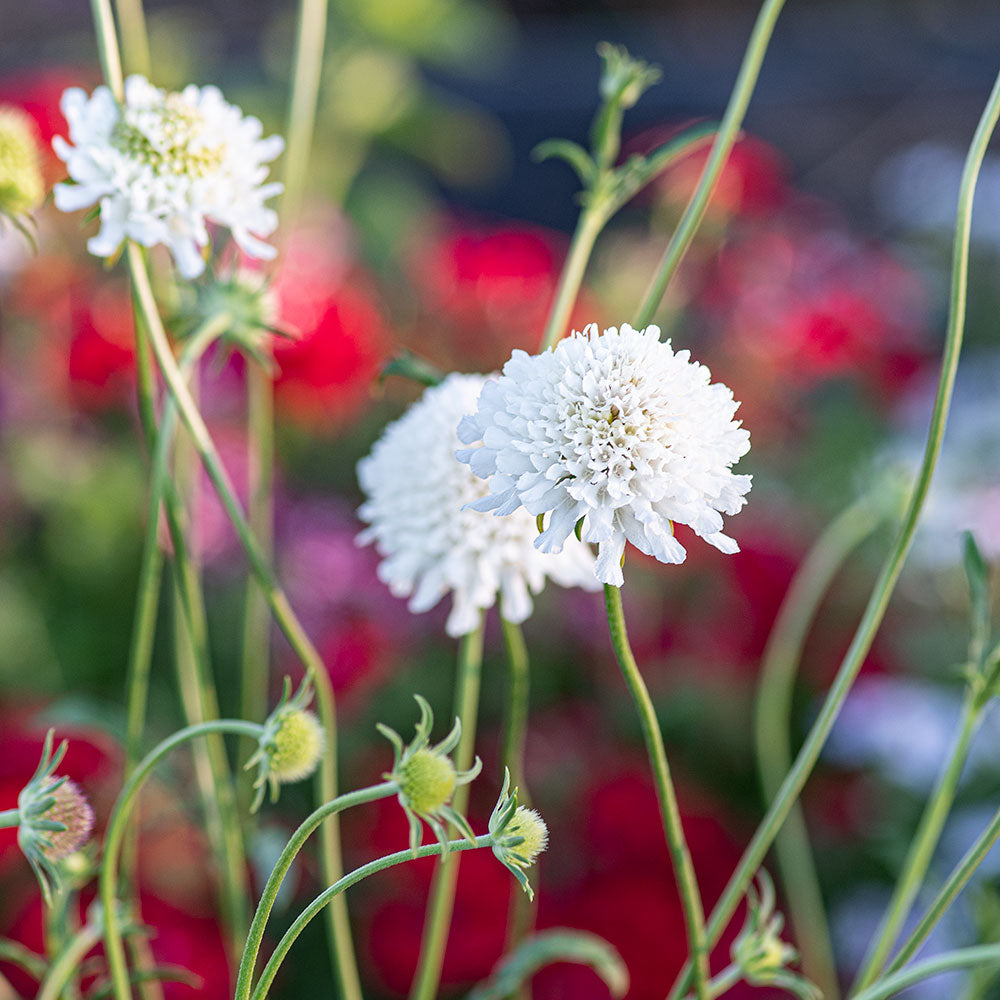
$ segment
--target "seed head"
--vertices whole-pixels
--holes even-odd
[[[45,195],[37,134],[31,118],[18,108],[0,104],[0,213],[14,218],[31,213],[41,205]]]
[[[533,891],[524,872],[548,846],[548,828],[537,811],[517,804],[517,789],[510,790],[510,771],[505,769],[504,781],[499,798],[489,821],[489,831],[493,838],[493,851],[498,860],[513,874],[529,898],[533,898]]]

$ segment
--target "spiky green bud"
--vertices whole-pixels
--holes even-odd
[[[26,215],[36,210],[41,204],[45,195],[45,189],[41,166],[38,138],[34,124],[29,116],[19,108],[0,104],[0,212],[13,218]]]
[[[529,898],[533,898],[533,890],[525,874],[525,870],[533,865],[537,858],[548,846],[548,829],[538,811],[517,804],[517,789],[510,790],[510,772],[505,768],[505,776],[500,795],[489,822],[489,831],[493,839],[493,854],[515,877]]]

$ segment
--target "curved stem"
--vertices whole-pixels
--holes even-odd
[[[264,888],[251,924],[240,962],[235,995],[236,1000],[250,1000],[253,973],[268,919],[284,879],[295,858],[311,835],[327,817],[353,806],[383,798],[399,792],[394,782],[387,782],[342,795],[318,808],[300,825],[284,848],[272,871]]]
[[[101,941],[102,933],[98,926],[87,924],[78,931],[61,952],[49,969],[47,974],[41,984],[36,1000],[58,1000],[70,979],[86,955]]]
[[[970,689],[963,704],[961,723],[950,754],[924,810],[888,906],[856,981],[853,992],[860,992],[873,983],[881,971],[907,917],[922,883],[954,799],[961,775],[967,760],[971,742],[982,720],[982,707],[976,695]]]
[[[917,926],[885,970],[886,977],[898,971],[912,958],[961,891],[1000,838],[1000,810],[998,810],[987,827],[952,872]]]
[[[129,817],[139,791],[157,763],[174,748],[196,737],[214,733],[244,735],[258,738],[265,732],[262,725],[241,720],[218,720],[184,728],[157,745],[139,764],[120,792],[110,816],[106,832],[99,876],[99,894],[103,911],[105,948],[116,1000],[130,1000],[131,996],[117,905],[117,880],[118,860]]]
[[[19,942],[6,938],[0,937],[0,960],[16,966],[40,983],[45,977],[47,969],[45,959]]]
[[[637,314],[634,325],[638,329],[645,327],[652,319],[668,285],[692,241],[706,211],[710,198],[739,131],[757,80],[765,53],[784,0],[765,0],[755,24],[726,110],[697,186],[666,249]]]
[[[840,709],[871,646],[910,547],[941,448],[963,337],[966,306],[969,246],[973,197],[981,163],[1000,112],[1000,79],[998,75],[968,151],[960,187],[953,252],[949,315],[940,375],[924,454],[901,525],[877,580],[857,630],[819,714],[789,772],[710,917],[707,929],[710,943],[717,942],[813,768]],[[689,971],[686,967],[670,995],[679,998],[689,982]]]
[[[452,914],[460,859],[449,855],[435,870],[429,898],[418,966],[410,994],[411,1000],[434,1000],[437,994]],[[458,771],[467,770],[473,763],[476,734],[483,648],[483,622],[460,640],[456,688],[456,713],[461,723],[461,736],[455,755],[455,766]],[[458,813],[465,815],[469,796],[469,784],[457,787],[451,804]]]
[[[1000,945],[993,944],[966,948],[946,953],[909,967],[884,979],[868,988],[856,996],[853,1000],[887,1000],[907,988],[923,980],[946,971],[988,964],[1000,964]]]
[[[756,754],[762,787],[767,803],[775,796],[792,760],[790,741],[792,701],[795,680],[807,634],[831,582],[850,553],[875,530],[881,519],[868,498],[854,502],[825,529],[795,574],[780,609],[763,654],[756,704],[755,725]],[[789,915],[806,977],[817,984],[828,1000],[835,1000],[839,993],[829,929],[804,817],[800,805],[796,802],[775,842]]]
[[[548,316],[539,351],[550,350],[565,333],[568,321],[581,286],[585,270],[597,238],[607,221],[608,213],[588,203],[581,212]]]
[[[373,861],[344,876],[314,899],[296,919],[282,938],[264,969],[252,995],[253,1000],[264,1000],[283,961],[295,940],[312,919],[328,904],[347,889],[370,875],[411,860],[441,855],[443,845],[436,843],[419,847],[416,852],[406,849]],[[448,841],[449,858],[452,852],[460,852],[493,846],[492,834],[478,836],[474,844],[465,839]]]
[[[689,949],[693,966],[693,985],[697,999],[708,999],[709,952],[705,931],[703,907],[690,854],[684,834],[661,731],[651,699],[630,647],[627,635],[620,588],[605,584],[604,593],[611,641],[625,680],[636,707],[654,778],[667,845],[670,853],[683,909]]]
[[[237,533],[255,575],[276,621],[305,668],[313,684],[319,717],[328,737],[317,780],[317,791],[321,802],[337,798],[337,730],[333,687],[322,660],[291,607],[269,562],[259,547],[209,434],[175,362],[158,312],[147,272],[138,246],[128,243],[127,256],[135,292],[140,302],[156,360],[204,467]],[[322,827],[320,857],[324,880],[333,883],[343,874],[339,827],[335,816]],[[355,964],[346,907],[341,899],[332,906],[331,922],[336,928],[336,948],[338,969],[352,969]]]

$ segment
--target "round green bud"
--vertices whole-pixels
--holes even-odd
[[[13,216],[23,215],[32,212],[40,206],[45,196],[45,188],[41,168],[38,139],[32,119],[19,108],[0,105],[0,212]]]
[[[280,783],[296,782],[310,776],[315,770],[322,756],[325,740],[323,727],[314,713],[298,708],[287,708],[278,716],[272,744],[268,747],[268,770],[270,775]]]
[[[518,867],[529,867],[548,846],[548,829],[543,819],[536,810],[523,806],[518,806],[505,832],[506,836],[524,838],[520,844],[510,846],[509,850],[525,859],[523,864],[517,860]]]
[[[432,815],[449,802],[456,788],[457,778],[455,767],[449,756],[425,747],[416,751],[399,768],[394,776],[399,788],[401,803],[418,815]]]

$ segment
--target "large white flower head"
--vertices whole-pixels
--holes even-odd
[[[126,238],[147,246],[163,243],[171,250],[183,278],[200,276],[205,266],[203,252],[209,243],[208,221],[228,227],[240,248],[250,256],[270,260],[276,250],[261,240],[277,228],[277,215],[264,203],[283,189],[279,183],[263,183],[269,170],[266,164],[280,154],[284,146],[281,136],[262,137],[262,123],[226,102],[218,88],[189,86],[180,92],[166,92],[139,75],[126,79],[124,104],[118,105],[107,86],[98,87],[90,97],[78,87],[65,90],[60,105],[68,123],[71,143],[58,136],[52,141],[56,153],[65,163],[73,184],[58,184],[53,191],[58,209],[69,212],[100,203],[101,231],[87,242],[91,254],[111,258]]]
[[[464,507],[485,495],[487,486],[455,458],[458,421],[475,407],[480,391],[490,380],[484,376],[453,374],[429,390],[403,416],[388,426],[367,457],[358,462],[358,478],[367,498],[358,513],[370,526],[358,537],[361,543],[374,542],[382,558],[378,573],[396,597],[410,597],[409,608],[416,613],[428,610],[450,591],[454,602],[445,628],[452,637],[465,634],[477,627],[483,611],[500,599],[501,612],[508,621],[523,622],[532,612],[531,594],[540,592],[547,576],[563,586],[595,587],[592,553],[574,538],[558,556],[544,554],[533,547],[537,523],[524,511],[499,521]]]
[[[672,522],[684,523],[725,553],[739,551],[735,541],[722,533],[722,514],[735,514],[742,506],[752,481],[748,475],[734,475],[730,468],[749,448],[749,433],[732,419],[739,404],[725,385],[711,382],[709,369],[691,360],[688,351],[674,352],[655,325],[638,332],[627,325],[600,333],[593,324],[538,356],[515,350],[498,380],[484,385],[476,413],[463,419],[458,435],[465,444],[483,443],[456,453],[476,475],[489,480],[490,494],[472,503],[473,510],[509,515],[523,507],[531,516],[552,515],[534,544],[545,553],[558,553],[582,519],[582,538],[600,545],[595,569],[600,582],[619,586],[624,582],[621,565],[626,540],[664,563],[680,563],[687,553],[673,534]]]

